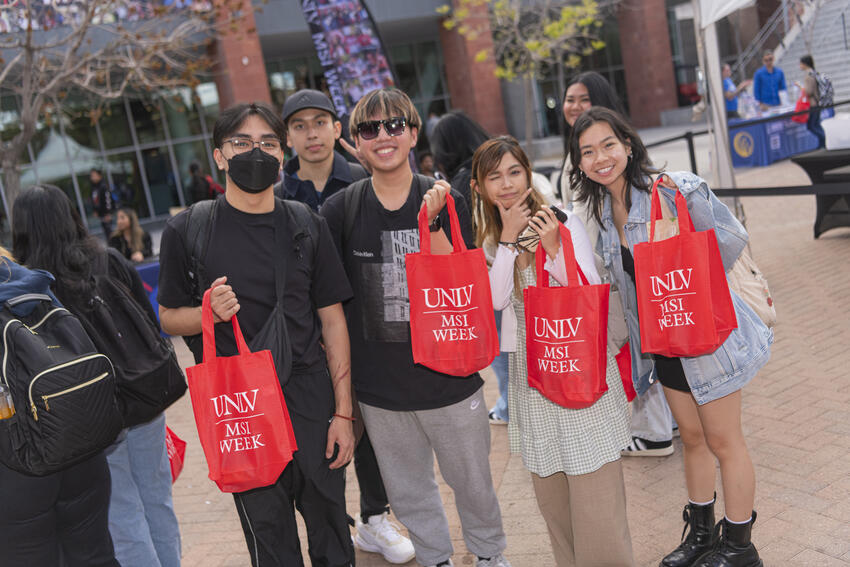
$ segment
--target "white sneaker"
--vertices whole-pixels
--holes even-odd
[[[488,559],[478,559],[476,563],[476,567],[512,567],[506,558],[501,553]]]
[[[376,553],[380,553],[387,562],[395,564],[403,564],[414,558],[415,552],[411,540],[401,534],[397,525],[390,520],[387,513],[369,517],[368,523],[363,523],[359,515],[356,519],[356,526],[357,532],[354,538],[355,546],[363,551]]]

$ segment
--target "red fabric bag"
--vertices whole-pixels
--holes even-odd
[[[524,288],[523,293],[525,313],[528,383],[548,399],[566,408],[579,409],[593,405],[607,390],[606,374],[607,328],[610,284],[590,285],[575,259],[570,231],[561,224],[560,231],[568,283],[567,287],[549,288],[549,275],[544,269],[546,251],[539,245],[536,252],[537,285]]]
[[[252,353],[247,345],[235,316],[231,319],[239,355],[227,357],[216,357],[213,315],[208,290],[204,293],[202,309],[203,363],[187,368],[187,379],[200,440],[209,468],[209,476],[223,492],[241,492],[273,484],[290,461],[297,446],[289,415],[270,351],[265,350]]]
[[[671,357],[692,357],[710,353],[716,350],[738,325],[714,230],[695,231],[684,196],[677,190],[676,201],[679,234],[658,242],[654,242],[656,221],[662,219],[658,186],[662,176],[658,177],[652,188],[651,224],[649,241],[634,246],[635,279],[642,352],[659,354]]]
[[[166,437],[165,441],[170,467],[172,479],[172,483],[174,483],[182,471],[184,464],[186,446],[186,442],[181,439],[166,425]]]
[[[797,112],[810,109],[810,102],[805,94],[801,94],[796,103],[794,111]],[[808,120],[808,114],[800,114],[800,115],[791,116],[791,120],[802,124],[806,124]]]
[[[637,394],[633,384],[630,347],[630,343],[628,341],[615,356],[615,358],[628,403],[632,401],[636,398]]]
[[[428,227],[427,212],[424,207],[419,214],[420,253],[406,254],[405,260],[410,308],[410,326],[414,362],[442,373],[457,376],[468,376],[488,366],[500,352],[486,260],[482,249],[467,250],[461,233],[453,198],[447,194],[447,202],[452,234],[453,252],[446,255],[431,255],[431,235]]]

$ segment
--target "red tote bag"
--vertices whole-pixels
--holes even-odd
[[[213,315],[208,290],[204,294],[202,307],[203,363],[187,368],[187,379],[200,440],[209,468],[209,476],[223,492],[241,492],[274,484],[291,459],[297,447],[289,415],[270,351],[251,352],[242,334],[236,315],[231,319],[239,355],[221,358],[216,355]]]
[[[424,207],[419,214],[420,253],[406,254],[406,269],[410,308],[410,325],[414,362],[439,372],[456,376],[468,376],[488,366],[499,353],[499,346],[487,267],[483,249],[467,250],[461,233],[453,198],[447,194],[447,204],[451,227],[453,252],[446,255],[431,254],[431,235],[428,227],[427,212]]]
[[[567,408],[580,409],[592,405],[607,391],[606,372],[607,327],[610,284],[590,285],[576,262],[570,232],[561,224],[560,231],[568,283],[567,287],[549,288],[549,274],[544,271],[545,251],[539,245],[536,252],[537,285],[523,289],[525,315],[528,383],[550,401]]]
[[[636,244],[634,248],[635,278],[642,352],[659,354],[671,357],[692,357],[714,352],[738,325],[714,230],[695,231],[684,196],[677,190],[676,201],[679,234],[658,242],[654,241],[656,221],[662,218],[658,186],[661,179],[660,175],[652,188],[650,237],[648,242]]]

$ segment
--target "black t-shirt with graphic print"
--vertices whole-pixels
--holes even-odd
[[[409,322],[409,305],[405,266],[405,254],[420,251],[417,216],[422,200],[422,193],[414,179],[408,199],[400,209],[393,211],[386,210],[376,197],[370,182],[364,192],[349,242],[343,247],[345,191],[341,191],[328,198],[321,210],[344,261],[355,297],[345,305],[351,343],[353,383],[359,400],[367,404],[392,411],[409,411],[433,409],[447,406],[467,398],[480,388],[483,382],[477,373],[467,377],[456,377],[436,372],[413,362]],[[472,247],[469,210],[460,195],[453,191],[460,224],[467,247]],[[440,218],[446,234],[450,234],[448,213],[444,210]]]

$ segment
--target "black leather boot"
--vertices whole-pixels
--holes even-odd
[[[661,561],[660,567],[691,567],[704,555],[712,550],[716,539],[714,531],[714,504],[717,495],[709,505],[698,505],[689,503],[684,507],[683,516],[685,524],[680,545]]]
[[[725,518],[718,523],[721,535],[714,550],[702,558],[694,567],[763,567],[763,563],[751,541],[751,530],[756,518],[756,513],[754,510],[751,520],[745,524],[735,524],[728,522]]]

